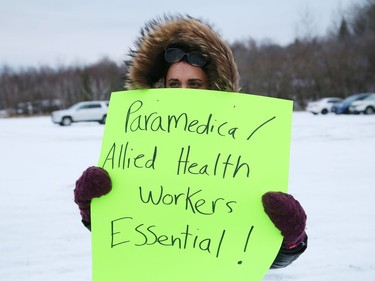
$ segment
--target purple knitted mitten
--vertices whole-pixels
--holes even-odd
[[[74,201],[79,207],[81,215],[83,221],[90,223],[91,221],[90,211],[91,199],[99,197],[106,194],[110,191],[112,187],[111,180],[108,173],[104,169],[97,167],[92,166],[85,170],[81,176],[76,182],[76,186],[74,190]]]
[[[281,232],[284,238],[283,243],[283,247],[289,248],[301,242],[305,239],[306,235],[305,230],[307,217],[304,210],[298,201],[291,195],[285,193],[279,192],[266,192],[262,197],[262,201],[264,209],[266,213],[274,224]]]

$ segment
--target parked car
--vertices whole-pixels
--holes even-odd
[[[53,111],[51,114],[51,118],[53,123],[59,124],[62,126],[67,126],[74,122],[86,122],[93,121],[98,122],[101,124],[105,124],[109,101],[86,101],[84,102],[80,102],[71,106],[70,108],[63,110]]]
[[[352,102],[349,108],[350,112],[357,114],[359,113],[370,114],[375,114],[375,93],[374,93],[361,100],[359,100]]]
[[[332,110],[337,114],[350,114],[349,108],[353,101],[362,100],[364,99],[372,93],[358,93],[360,94],[356,94],[349,96],[342,101],[342,102],[335,104]]]
[[[307,105],[306,110],[314,114],[326,114],[330,112],[332,112],[332,107],[339,102],[343,101],[342,100],[341,98],[331,97],[325,97],[327,98],[323,98],[316,101],[309,102]]]

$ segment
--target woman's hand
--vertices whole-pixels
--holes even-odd
[[[76,185],[74,191],[74,201],[79,207],[83,223],[88,226],[91,223],[90,208],[92,198],[97,198],[108,193],[111,190],[112,186],[111,180],[108,173],[104,169],[97,167],[92,166],[85,170],[81,176],[76,182]]]
[[[304,210],[298,201],[291,195],[285,193],[279,192],[266,192],[262,197],[262,201],[264,209],[266,213],[274,224],[281,232],[284,238],[283,243],[283,247],[288,248],[292,248],[305,240],[306,236],[305,230],[307,217]]]

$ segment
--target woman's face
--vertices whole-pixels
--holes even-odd
[[[208,78],[205,72],[199,67],[190,65],[190,64],[184,61],[179,61],[181,62],[173,63],[169,68],[166,77],[166,88],[185,88],[204,89],[208,89]]]

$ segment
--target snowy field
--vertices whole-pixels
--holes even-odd
[[[73,201],[74,182],[86,167],[97,164],[104,126],[95,123],[75,124],[69,127],[62,127],[52,124],[49,117],[0,119],[0,186],[1,190],[0,217],[0,280],[8,281],[56,281],[65,280],[74,281],[91,280],[91,235],[81,224],[78,209]],[[306,210],[308,217],[309,248],[297,261],[287,268],[269,271],[263,280],[334,281],[371,281],[375,280],[375,147],[375,116],[314,116],[305,112],[294,113],[289,192],[299,200]]]

